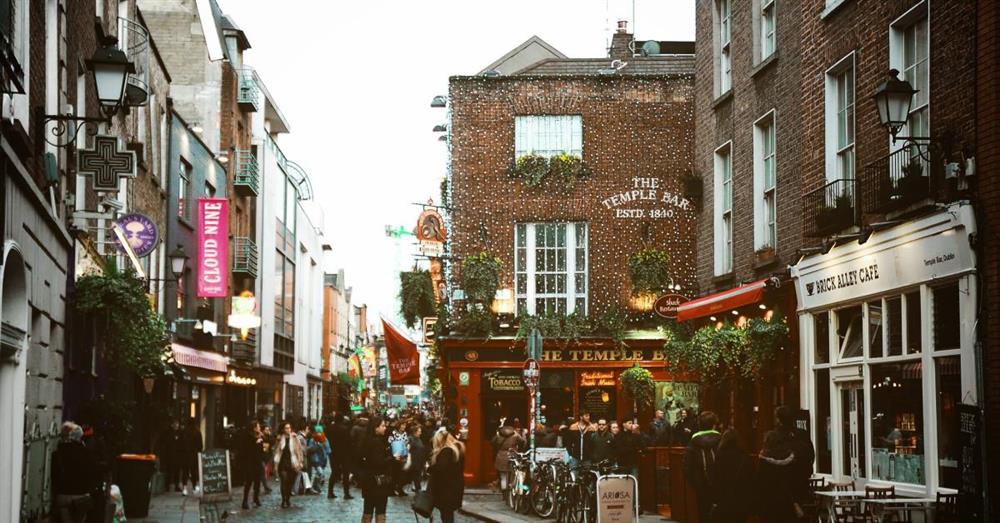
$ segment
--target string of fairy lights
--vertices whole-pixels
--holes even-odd
[[[451,290],[456,286],[461,257],[486,251],[502,259],[501,289],[514,290],[515,223],[548,222],[588,222],[588,313],[593,317],[616,307],[633,308],[627,264],[629,256],[645,248],[657,248],[670,254],[673,281],[688,298],[697,295],[695,204],[682,205],[661,202],[666,193],[683,194],[681,176],[692,170],[694,133],[693,77],[689,75],[623,76],[594,76],[453,77],[449,84],[447,194],[451,208],[445,211],[451,237],[447,250],[457,267],[449,267],[446,279]],[[593,174],[579,181],[572,190],[560,191],[528,187],[523,180],[510,176],[514,153],[514,116],[525,114],[582,114],[583,158]],[[644,209],[643,218],[616,218],[617,207],[603,203],[608,197],[634,189],[635,178],[658,179],[659,186],[644,194],[655,198],[623,205],[630,209]],[[662,216],[671,211],[671,217],[650,218],[653,208]]]

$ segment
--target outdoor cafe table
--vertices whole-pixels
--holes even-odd
[[[872,513],[878,522],[882,522],[885,517],[894,512],[901,510],[919,509],[925,514],[925,521],[931,521],[927,516],[933,513],[933,507],[936,502],[935,498],[913,498],[901,497],[878,499],[867,499],[865,491],[815,491],[824,510],[820,513],[825,513],[830,523],[836,523],[836,508],[844,508],[851,507],[866,510],[870,504]]]
[[[918,498],[897,497],[893,498],[873,499],[861,499],[865,510],[869,511],[874,517],[876,522],[881,523],[890,514],[904,510],[911,515],[914,510],[923,512],[924,517],[923,521],[933,521],[930,517],[933,513],[936,502],[936,498]]]

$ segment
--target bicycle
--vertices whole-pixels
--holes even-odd
[[[569,521],[573,523],[595,523],[597,518],[597,502],[596,483],[600,477],[614,472],[615,466],[610,460],[604,460],[596,464],[586,463],[578,464],[575,471],[576,479],[573,483],[573,487],[570,495],[571,501],[570,509],[571,515]]]
[[[530,451],[523,452],[511,452],[510,459],[510,471],[508,472],[507,491],[507,505],[516,512],[524,514],[528,514],[531,510],[529,497],[530,487],[530,474],[531,470]]]
[[[537,464],[532,478],[530,495],[532,511],[538,516],[546,519],[552,515],[556,508],[557,466],[563,462],[558,458],[554,458]]]

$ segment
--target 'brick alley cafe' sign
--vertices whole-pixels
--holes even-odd
[[[684,212],[692,210],[691,202],[681,195],[660,189],[660,178],[650,177],[632,177],[631,186],[627,190],[610,195],[601,200],[601,204],[607,209],[614,211],[614,218],[631,219],[674,219],[678,212]]]

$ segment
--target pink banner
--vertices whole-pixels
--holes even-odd
[[[228,290],[228,200],[223,198],[199,198],[198,203],[198,252],[197,297],[227,297]]]

